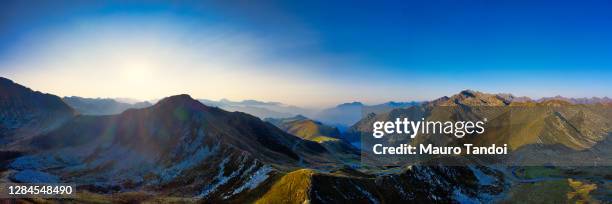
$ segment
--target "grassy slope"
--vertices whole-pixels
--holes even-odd
[[[309,199],[308,195],[312,180],[311,179],[313,174],[314,174],[313,170],[303,169],[295,171],[289,173],[283,177],[272,186],[269,191],[264,194],[256,203],[294,203],[299,204],[303,203]]]

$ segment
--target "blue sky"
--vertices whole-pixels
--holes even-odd
[[[453,94],[463,89],[472,89],[494,93],[501,92],[534,97],[561,95],[573,97],[612,96],[612,14],[610,1],[514,1],[389,1],[376,3],[363,1],[306,1],[146,2],[123,3],[112,1],[41,1],[34,5],[30,2],[4,2],[0,12],[0,74],[36,89],[61,95],[76,95],[88,97],[128,97],[144,99],[157,98],[185,92],[201,98],[257,99],[307,106],[324,106],[347,101],[381,102],[391,100],[425,100]]]

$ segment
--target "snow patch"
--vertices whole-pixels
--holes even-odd
[[[251,190],[255,188],[269,177],[269,175],[268,175],[272,170],[273,169],[269,166],[265,165],[260,168],[250,176],[249,180],[246,182],[241,186],[233,191],[230,196],[223,197],[226,199],[241,192],[246,189],[247,189]],[[252,165],[254,166],[257,164],[255,163]]]
[[[226,158],[220,163],[219,168],[219,172],[212,181],[217,181],[217,183],[215,183],[204,188],[202,192],[198,197],[202,198],[215,191],[217,187],[218,187],[225,184],[226,183],[232,178],[238,175],[238,174],[242,169],[244,167],[242,162],[240,165],[238,169],[230,174],[229,176],[224,176],[225,165],[229,162],[229,158]]]
[[[162,169],[160,173],[162,183],[169,181],[177,177],[183,171],[192,167],[200,163],[212,153],[216,152],[220,146],[216,145],[211,148],[207,147],[203,147],[199,149],[191,156],[185,159],[179,163],[167,169]]]

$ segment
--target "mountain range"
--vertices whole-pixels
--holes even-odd
[[[567,148],[566,151],[550,150],[561,155],[571,152],[587,150],[609,163],[612,156],[592,148],[606,139],[612,131],[612,103],[578,104],[571,103],[564,100],[543,100],[539,102],[528,100],[516,100],[512,95],[498,95],[466,90],[450,97],[444,97],[412,107],[394,110],[381,114],[370,114],[351,127],[350,131],[354,136],[349,138],[356,140],[365,139],[366,146],[379,141],[371,136],[374,121],[392,121],[396,118],[406,118],[410,120],[439,121],[486,121],[486,131],[481,135],[469,135],[461,139],[452,136],[440,134],[421,135],[413,139],[400,135],[387,135],[384,140],[391,145],[405,143],[413,144],[430,143],[441,145],[472,144],[479,146],[495,144],[500,145],[507,144],[511,151],[526,151],[532,156],[546,153],[548,146],[557,145]],[[583,162],[595,162],[586,156],[573,161],[562,157],[557,160],[541,161],[537,164],[560,162],[577,165]]]
[[[15,182],[65,182],[76,183],[80,192],[74,202],[91,202],[103,200],[118,202],[133,202],[144,194],[167,201],[178,199],[187,202],[203,201],[208,202],[236,202],[285,203],[358,201],[363,202],[388,202],[404,200],[452,200],[452,195],[464,193],[476,199],[480,189],[475,176],[468,168],[440,167],[416,167],[403,170],[397,174],[379,176],[358,171],[332,153],[319,141],[306,140],[286,132],[256,117],[240,112],[230,112],[203,104],[187,95],[177,95],[163,99],[153,106],[140,109],[128,109],[120,114],[98,116],[77,114],[64,104],[71,114],[71,118],[52,130],[42,132],[21,144],[30,147],[13,158],[4,157],[6,179]],[[319,132],[333,136],[338,132],[332,127],[324,127],[318,122]],[[455,183],[461,190],[444,189],[444,184]],[[426,187],[414,190],[409,188],[410,183],[417,183]],[[398,183],[392,187],[376,181],[385,180]],[[2,115],[3,121],[21,115]],[[474,182],[455,181],[466,176]],[[436,177],[436,182],[432,182],[428,177]],[[58,97],[54,97],[59,104],[63,103]],[[348,150],[347,154],[358,154]],[[32,91],[27,88],[18,91]],[[36,96],[45,94],[33,92]]]
[[[62,100],[71,107],[80,113],[86,115],[111,115],[118,114],[128,109],[133,108],[143,108],[151,106],[152,104],[146,101],[142,102],[128,103],[118,101],[114,99],[106,98],[86,98],[74,96],[69,97],[63,97]]]
[[[331,108],[320,110],[299,107],[276,102],[264,102],[255,100],[233,101],[222,99],[218,101],[203,99],[198,100],[206,105],[221,108],[228,111],[238,111],[247,113],[259,117],[263,119],[268,118],[286,118],[293,117],[297,115],[301,115],[309,117],[328,124],[334,125],[342,130],[358,121],[364,113],[372,112],[377,113],[386,112],[396,108],[409,107],[420,103],[418,102],[390,102],[372,105],[366,105],[360,102],[344,103]]]
[[[34,154],[16,159],[10,167],[20,171],[12,177],[23,178],[22,174],[27,174],[37,182],[48,178],[61,178],[61,181],[96,185],[84,187],[103,191],[144,189],[162,192],[169,195],[186,195],[214,200],[232,196],[255,186],[251,182],[258,184],[260,178],[248,179],[256,176],[267,177],[280,169],[304,165],[313,166],[337,163],[325,149],[316,142],[304,141],[252,116],[237,112],[227,112],[217,108],[205,106],[187,95],[178,95],[163,99],[152,107],[141,109],[131,109],[118,115],[108,116],[78,116],[63,126],[49,133],[41,135],[30,144],[38,150]]]
[[[254,100],[235,101],[231,101],[226,99],[222,99],[218,101],[203,99],[199,99],[199,101],[206,105],[221,108],[228,111],[238,111],[250,114],[256,116],[260,118],[278,118],[289,117],[294,116],[300,114],[308,114],[311,110],[306,109],[295,106],[288,105],[277,102],[265,102]]]
[[[314,114],[311,117],[322,122],[333,125],[339,128],[343,132],[350,126],[357,122],[366,115],[370,113],[382,113],[390,111],[394,109],[401,108],[405,108],[413,106],[420,104],[420,102],[389,102],[381,104],[373,105],[366,105],[360,102],[343,103],[334,107],[325,109]]]
[[[603,98],[596,97],[586,98],[587,97],[581,98],[569,98],[561,96],[556,96],[554,97],[545,97],[538,100],[539,102],[550,100],[557,100],[566,101],[575,104],[587,104],[608,103],[612,103],[612,99],[607,97],[603,97]]]
[[[0,78],[0,135],[7,141],[1,147],[4,181],[19,183],[71,182],[77,185],[77,196],[61,202],[132,202],[277,203],[403,203],[407,202],[450,203],[511,202],[525,201],[521,193],[539,190],[556,190],[542,194],[548,196],[554,195],[566,202],[594,202],[609,199],[609,169],[561,166],[531,167],[498,166],[481,163],[467,163],[457,166],[444,165],[444,161],[433,159],[408,164],[372,165],[365,160],[376,159],[351,146],[343,132],[319,119],[302,116],[264,119],[242,112],[232,112],[217,106],[208,105],[187,95],[178,95],[167,97],[148,107],[126,109],[120,113],[109,115],[94,115],[82,114],[70,107],[60,97],[30,90],[7,79]],[[535,153],[533,144],[545,149],[563,149],[552,153],[563,158],[561,153],[572,153],[572,160],[585,159],[583,153],[593,151],[598,156],[610,156],[609,147],[612,107],[609,103],[579,104],[558,100],[535,101],[504,94],[489,94],[466,90],[452,96],[422,103],[388,104],[391,109],[381,108],[369,113],[358,110],[360,119],[349,129],[350,134],[364,135],[371,133],[371,121],[405,117],[413,118],[424,116],[429,119],[444,120],[489,119],[490,132],[477,138],[466,137],[467,141],[475,143],[507,142],[513,150],[525,155]],[[428,142],[454,143],[440,136],[420,137]],[[353,113],[355,107],[364,107],[359,103],[350,103],[335,107]],[[252,101],[242,103],[257,106],[272,106]],[[456,157],[455,161],[466,161],[471,158]]]

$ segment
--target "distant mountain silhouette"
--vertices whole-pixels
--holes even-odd
[[[557,100],[566,101],[575,104],[588,104],[607,103],[612,103],[612,99],[607,97],[599,98],[600,97],[582,98],[569,98],[561,96],[556,96],[554,97],[545,97],[538,100],[539,102],[543,102],[551,100]]]
[[[382,113],[390,111],[397,108],[405,108],[420,104],[420,102],[393,102],[387,102],[387,103],[372,105],[366,105],[360,102],[343,103],[336,106],[336,107],[325,109],[311,116],[313,118],[322,122],[335,125],[341,128],[350,126],[356,123],[362,118],[369,113]]]
[[[217,101],[204,99],[199,99],[199,101],[206,105],[220,108],[229,111],[237,111],[247,113],[263,119],[268,118],[286,118],[293,117],[297,115],[304,115],[328,124],[332,124],[340,128],[349,126],[361,119],[363,113],[368,112],[380,113],[389,111],[396,108],[408,107],[419,104],[419,102],[389,102],[381,104],[371,105],[365,105],[359,102],[354,102],[341,104],[335,107],[326,109],[319,111],[284,104],[277,102],[264,102],[255,100],[233,101],[226,99],[222,99]]]
[[[109,115],[118,114],[128,109],[133,108],[144,108],[153,105],[148,102],[138,102],[132,104],[128,103],[119,102],[114,99],[104,98],[85,98],[74,96],[69,97],[64,97],[63,101],[76,110],[80,113],[86,115]]]
[[[55,95],[47,94],[32,90],[16,83],[8,79],[0,77],[0,143],[6,147],[7,144],[21,140],[27,139],[33,136],[50,130],[60,125],[74,116],[76,112]]]
[[[218,101],[209,100],[205,99],[199,99],[199,101],[206,105],[220,108],[229,111],[237,111],[247,113],[258,117],[262,119],[267,118],[278,118],[291,117],[300,114],[308,114],[313,111],[310,110],[294,106],[284,104],[277,102],[265,102],[253,100],[235,101],[231,101],[226,99],[222,99]]]
[[[312,117],[317,120],[321,121],[325,123],[337,125],[348,125],[352,124],[360,119],[362,115],[364,104],[357,102],[352,102],[350,103],[346,103],[340,104],[335,107],[322,110],[317,114]]]

